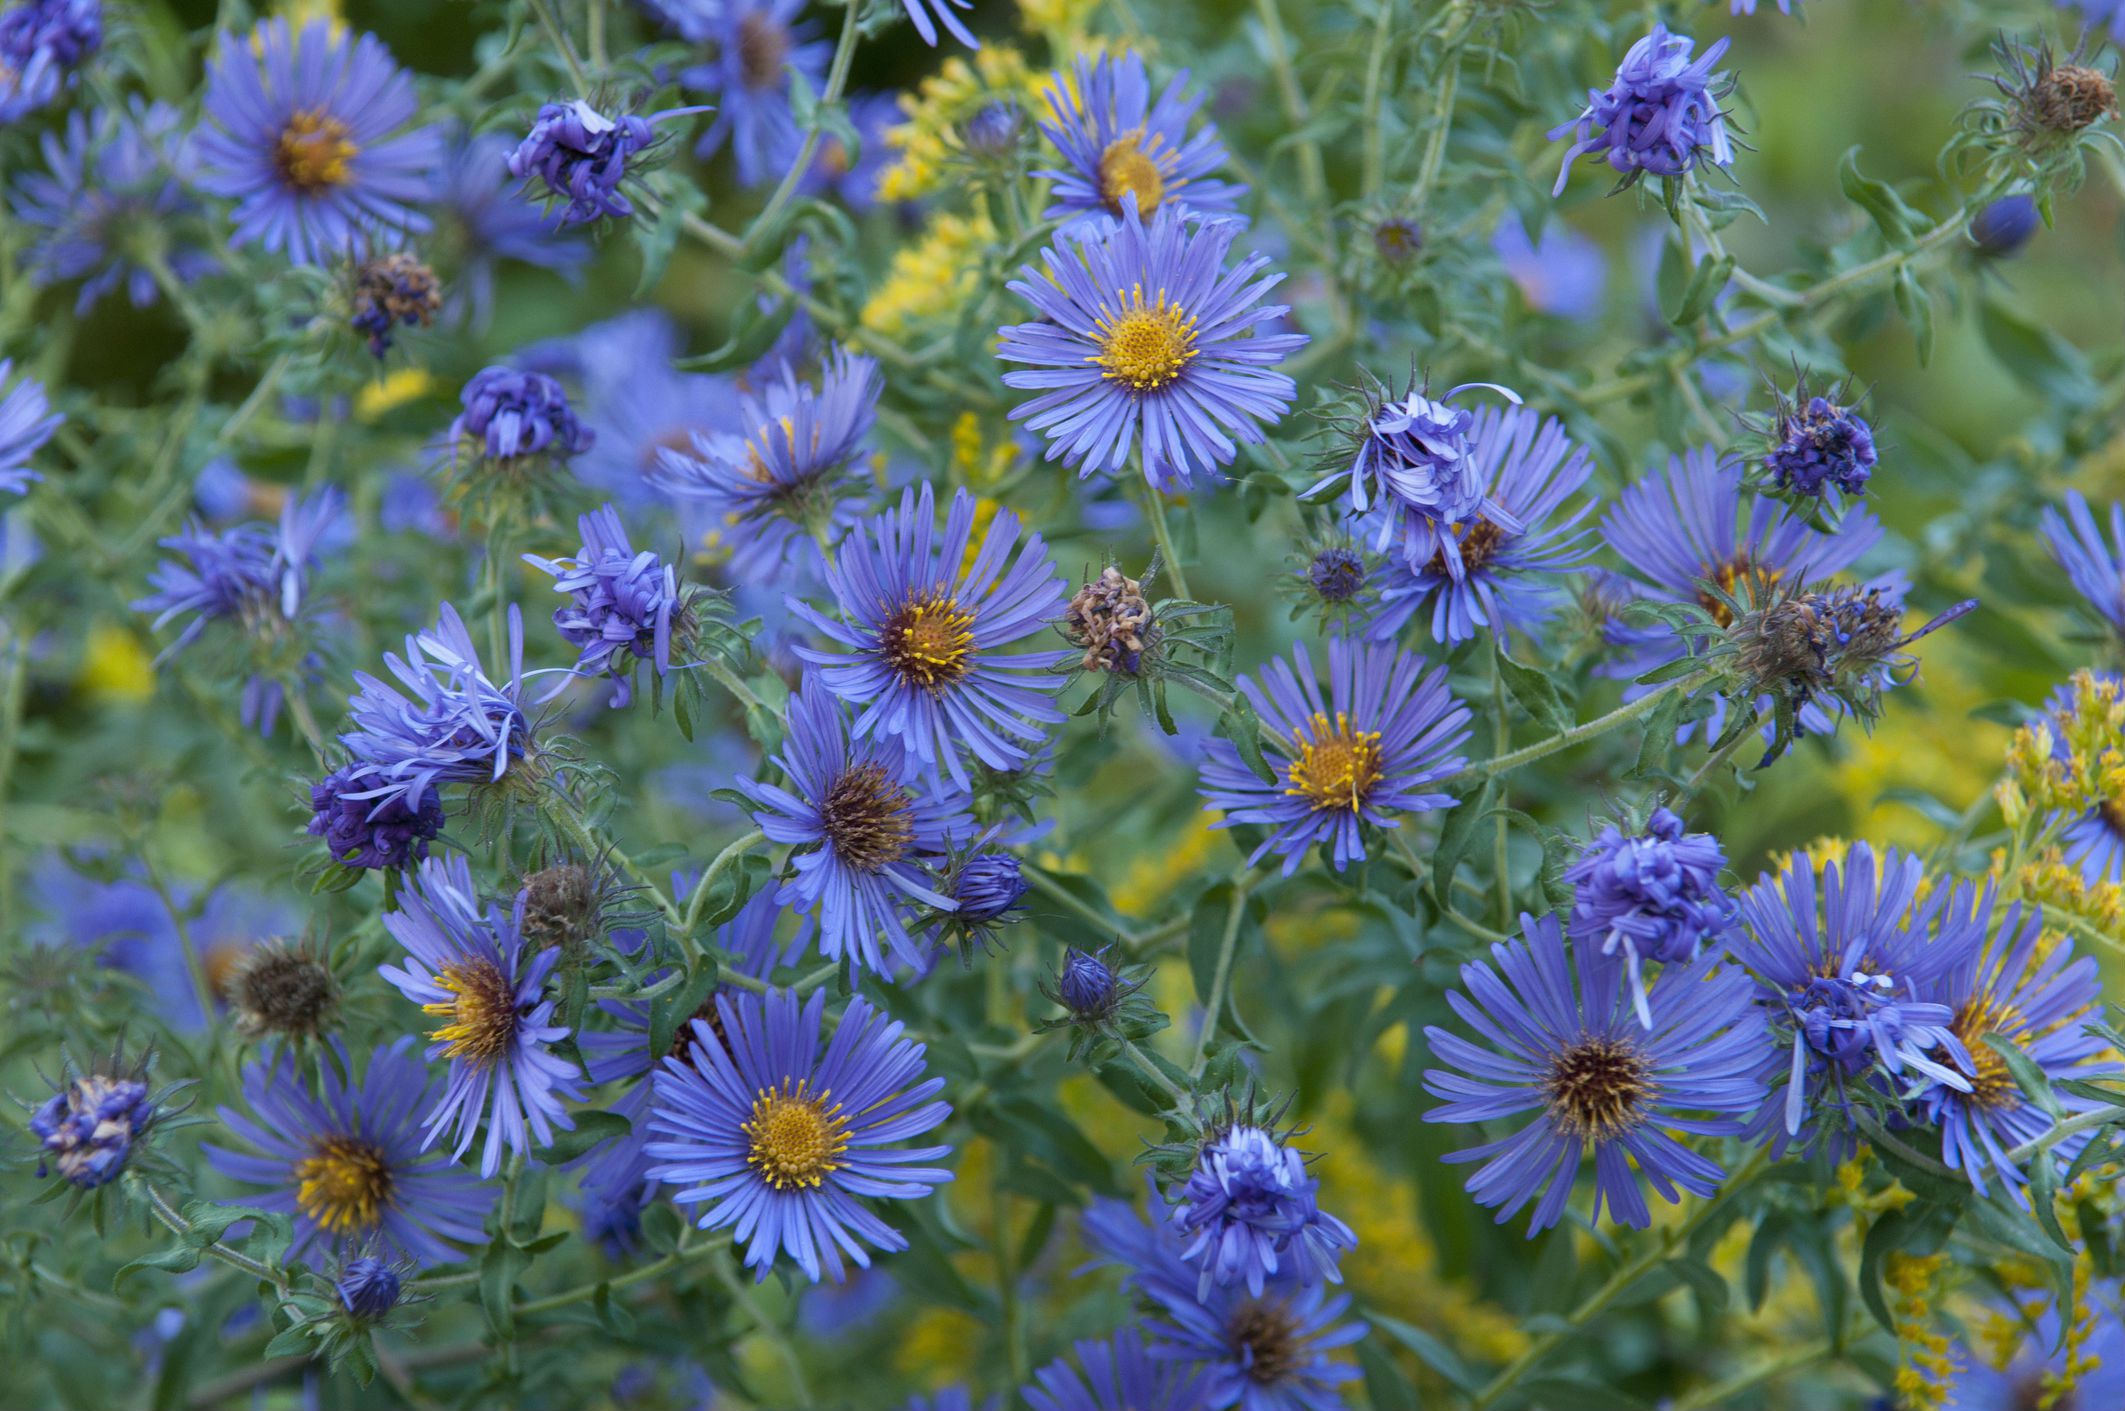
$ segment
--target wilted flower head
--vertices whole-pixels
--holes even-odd
[[[398,1273],[384,1260],[370,1255],[351,1260],[342,1271],[334,1286],[343,1306],[350,1315],[358,1319],[376,1319],[385,1316],[398,1302],[402,1287]]]
[[[634,205],[622,191],[631,160],[657,142],[651,120],[628,113],[609,118],[581,98],[542,105],[531,128],[508,159],[509,174],[525,181],[525,194],[532,197],[531,181],[534,176],[543,183],[547,197],[561,204],[560,220],[573,225],[607,217],[626,218],[634,215]]]
[[[380,360],[391,345],[395,327],[429,327],[442,304],[440,284],[433,270],[414,253],[399,251],[365,259],[356,269],[349,322],[354,331],[365,336],[371,353]]]
[[[1650,33],[1631,46],[1607,91],[1589,92],[1589,102],[1578,118],[1550,130],[1550,140],[1572,137],[1552,194],[1562,194],[1574,162],[1583,155],[1597,155],[1620,174],[1619,189],[1648,174],[1678,178],[1703,163],[1730,166],[1734,155],[1720,104],[1733,81],[1714,69],[1731,42],[1724,37],[1693,60],[1694,40],[1656,24]]]
[[[29,1125],[41,1148],[38,1175],[53,1169],[74,1186],[89,1190],[104,1185],[123,1173],[135,1142],[143,1135],[157,1113],[146,1084],[138,1077],[90,1073],[75,1078],[31,1114]]]
[[[1169,1218],[1186,1239],[1181,1258],[1200,1269],[1198,1296],[1206,1296],[1212,1285],[1245,1288],[1260,1297],[1268,1280],[1276,1277],[1300,1286],[1342,1281],[1337,1260],[1358,1241],[1347,1225],[1317,1207],[1318,1181],[1308,1170],[1306,1157],[1268,1128],[1243,1121],[1223,1128],[1204,1141]]]
[[[13,365],[10,359],[0,358],[0,492],[25,493],[29,483],[43,477],[29,468],[28,460],[52,435],[66,418],[50,413],[46,391],[38,381],[25,375],[10,391],[5,388]]]
[[[1863,494],[1878,455],[1871,427],[1846,400],[1850,384],[1818,394],[1810,391],[1805,373],[1801,375],[1791,398],[1779,393],[1768,430],[1770,446],[1762,464],[1772,486],[1797,496],[1815,498],[1836,492],[1855,497]]]
[[[324,958],[308,942],[269,941],[246,949],[221,986],[238,1032],[251,1039],[315,1040],[329,1030],[339,1014],[339,985]]]
[[[449,429],[452,442],[474,442],[476,451],[492,461],[506,462],[537,455],[564,457],[589,449],[595,434],[578,420],[561,385],[549,375],[492,365],[475,375],[460,392],[463,411]]]
[[[580,652],[573,673],[585,677],[610,676],[616,684],[611,703],[616,708],[629,704],[636,661],[649,660],[660,677],[671,672],[674,643],[684,654],[696,629],[690,601],[680,590],[674,570],[651,550],[634,551],[616,509],[608,505],[578,520],[583,545],[572,559],[550,560],[526,553],[524,561],[555,577],[555,591],[571,595],[571,603],[554,610],[555,629]]]
[[[1084,584],[1065,606],[1061,630],[1073,647],[1083,648],[1082,670],[1134,674],[1155,628],[1149,603],[1145,599],[1141,582],[1124,576],[1118,567],[1110,564],[1095,578]]]
[[[25,0],[0,13],[0,123],[10,123],[48,104],[63,89],[74,84],[78,67],[101,47],[103,36],[101,0]]]
[[[375,869],[403,867],[427,856],[429,842],[438,835],[445,817],[440,798],[432,786],[413,796],[394,788],[384,772],[369,763],[351,763],[334,770],[311,787],[312,817],[306,831],[324,838],[333,861],[348,868]]]
[[[1332,545],[1321,549],[1311,556],[1304,569],[1304,577],[1311,590],[1322,602],[1330,604],[1347,604],[1358,597],[1366,585],[1367,572],[1363,554],[1349,546]]]
[[[167,660],[195,640],[214,621],[232,621],[248,634],[271,634],[295,622],[301,613],[315,549],[342,507],[340,492],[329,487],[306,499],[289,495],[276,528],[248,522],[218,533],[195,521],[185,532],[160,540],[162,546],[180,556],[163,560],[150,576],[155,592],[133,603],[135,610],[158,613],[152,626],[159,629],[182,615],[192,614],[183,632],[161,654]]]
[[[1607,826],[1562,876],[1577,889],[1567,932],[1576,946],[1598,945],[1602,955],[1621,958],[1630,978],[1633,1006],[1643,1028],[1653,1027],[1642,966],[1649,962],[1680,966],[1697,960],[1707,939],[1714,939],[1730,924],[1734,903],[1719,889],[1717,878],[1727,859],[1718,841],[1710,835],[1685,833],[1682,818],[1663,806],[1651,812],[1643,833],[1627,836],[1614,825]]]
[[[1380,258],[1391,264],[1402,264],[1414,258],[1423,248],[1423,232],[1418,220],[1408,216],[1388,215],[1373,221],[1370,227],[1370,235],[1374,249]]]
[[[2009,121],[2025,147],[2033,149],[2050,147],[2077,134],[2105,118],[2119,116],[2114,76],[2091,65],[2085,39],[2061,62],[2047,38],[2025,43],[2001,34],[1991,47],[2001,70],[1988,78],[2003,96]]]

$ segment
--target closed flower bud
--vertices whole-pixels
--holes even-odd
[[[1029,888],[1022,875],[1019,859],[1007,853],[991,852],[977,855],[961,868],[955,880],[952,895],[959,905],[958,917],[966,922],[978,925],[990,925],[1012,919]]]
[[[361,1257],[348,1262],[334,1286],[345,1310],[356,1319],[374,1319],[383,1317],[398,1303],[402,1289],[400,1277],[384,1260],[373,1257]]]
[[[570,861],[547,867],[525,877],[523,887],[524,906],[521,932],[527,942],[542,948],[576,947],[583,944],[601,928],[602,890],[598,876],[588,865]]]
[[[37,1109],[30,1118],[30,1129],[42,1146],[38,1175],[54,1170],[73,1185],[85,1189],[100,1187],[122,1174],[135,1144],[152,1121],[156,1110],[145,1083],[138,1079],[92,1074],[78,1077]]]
[[[1976,248],[1981,255],[1997,259],[2014,253],[2032,236],[2040,223],[2040,215],[2035,201],[2029,194],[2014,194],[1999,199],[1988,205],[1972,219],[1970,230]]]

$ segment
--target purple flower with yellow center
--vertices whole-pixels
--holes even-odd
[[[701,428],[685,433],[678,445],[657,451],[649,479],[664,492],[721,517],[734,550],[733,573],[740,582],[771,582],[815,539],[837,543],[860,518],[869,486],[854,468],[872,424],[883,383],[873,359],[837,348],[822,368],[817,386],[799,382],[786,364],[758,396],[742,395],[735,422],[743,431]]]
[[[571,559],[550,560],[526,553],[523,561],[555,577],[555,591],[570,595],[572,602],[554,611],[554,623],[563,638],[580,652],[572,674],[584,677],[610,676],[616,685],[610,704],[616,708],[629,704],[636,661],[648,660],[660,677],[670,674],[675,634],[684,649],[693,633],[692,609],[679,588],[674,570],[651,550],[634,551],[617,512],[609,505],[578,520],[583,545]]]
[[[1604,160],[1620,175],[1618,190],[1648,175],[1678,178],[1702,165],[1729,166],[1734,159],[1720,102],[1732,86],[1731,76],[1714,71],[1731,42],[1724,37],[1693,59],[1694,40],[1656,24],[1651,32],[1631,46],[1607,91],[1589,91],[1587,106],[1578,117],[1549,131],[1550,140],[1572,138],[1552,194],[1562,194],[1575,161],[1585,154]]]
[[[528,950],[521,933],[525,896],[520,892],[512,912],[479,900],[463,856],[427,858],[401,894],[401,907],[383,916],[385,928],[407,951],[402,964],[380,966],[378,973],[429,1014],[445,1021],[429,1034],[428,1059],[449,1059],[447,1089],[424,1123],[429,1146],[450,1129],[458,1139],[452,1158],[464,1156],[485,1117],[488,1131],[479,1166],[484,1178],[497,1173],[504,1151],[521,1155],[551,1143],[554,1130],[574,1127],[562,1104],[582,1097],[576,1067],[548,1047],[569,1037],[569,1028],[553,1022],[556,1001],[546,995],[547,982],[560,958],[558,949]]]
[[[562,386],[553,378],[542,373],[492,365],[477,373],[461,390],[462,411],[448,430],[451,443],[471,444],[476,452],[495,462],[509,462],[524,457],[547,455],[565,458],[590,448],[595,434],[578,419]]]
[[[1187,130],[1204,99],[1186,92],[1187,71],[1178,73],[1154,102],[1142,56],[1133,52],[1077,58],[1073,82],[1062,73],[1051,76],[1046,93],[1053,120],[1039,125],[1063,159],[1064,167],[1033,173],[1053,181],[1054,202],[1045,216],[1110,230],[1130,210],[1146,223],[1169,205],[1199,216],[1234,214],[1245,187],[1214,179],[1228,159],[1214,125],[1205,121],[1192,137]]]
[[[222,1124],[252,1150],[203,1147],[213,1169],[232,1180],[267,1189],[245,1196],[242,1203],[293,1216],[291,1256],[376,1249],[425,1265],[450,1263],[463,1256],[446,1241],[476,1246],[486,1243],[484,1221],[499,1191],[440,1155],[426,1156],[419,1116],[439,1097],[423,1066],[409,1053],[410,1037],[374,1051],[358,1086],[346,1050],[337,1038],[329,1041],[335,1060],[318,1063],[314,1082],[302,1076],[294,1059],[286,1053],[246,1066],[243,1086],[248,1115],[226,1106],[217,1109]]]
[[[1374,641],[1394,641],[1408,622],[1428,609],[1430,636],[1444,646],[1470,640],[1485,626],[1502,642],[1511,630],[1537,635],[1566,600],[1558,580],[1582,568],[1589,556],[1588,531],[1578,526],[1596,504],[1591,498],[1564,512],[1563,504],[1583,486],[1593,471],[1592,459],[1566,435],[1560,423],[1518,406],[1505,409],[1484,408],[1471,425],[1465,477],[1477,496],[1474,509],[1449,524],[1418,515],[1436,549],[1419,565],[1403,554],[1389,554],[1378,587],[1379,601],[1364,634]],[[1405,519],[1404,548],[1413,542]]]
[[[2115,1075],[2119,1070],[2103,1039],[2086,1030],[2102,1002],[2101,976],[2092,957],[2075,957],[2070,939],[2046,935],[2040,909],[1999,905],[1990,880],[1980,894],[1970,883],[1958,883],[1941,916],[1939,945],[1950,950],[1955,962],[1925,989],[1926,997],[1947,1006],[1953,1013],[1948,1025],[1969,1057],[1967,1090],[1939,1081],[1922,1082],[1911,1096],[1918,1114],[1941,1133],[1943,1162],[1964,1172],[1979,1195],[1987,1194],[1986,1171],[1989,1167],[2019,1201],[2026,1177],[2009,1150],[2049,1133],[2057,1119],[2026,1094],[1994,1042],[2010,1046],[2030,1062],[2052,1086],[2060,1118],[2070,1118],[2103,1105],[2060,1085]],[[2036,1159],[2070,1162],[2087,1139],[2070,1137]]]
[[[1729,940],[1730,953],[1755,979],[1778,1051],[1786,1054],[1754,1126],[1780,1152],[1795,1139],[1811,1150],[1827,1139],[1834,1154],[1846,1151],[1856,1127],[1862,1087],[1886,1092],[1886,1079],[1936,1083],[1967,1094],[1975,1061],[1953,1028],[1954,1009],[1926,996],[1983,941],[1967,927],[1948,927],[1935,937],[1935,924],[1949,892],[1939,886],[1919,902],[1925,875],[1919,860],[1890,849],[1879,857],[1862,842],[1819,864],[1797,855],[1777,878],[1767,873],[1739,899],[1740,926]]]
[[[916,907],[952,913],[958,902],[940,892],[924,866],[973,831],[965,796],[942,789],[896,738],[866,740],[853,737],[845,707],[811,672],[790,701],[783,752],[774,759],[787,781],[784,786],[737,778],[737,787],[762,808],[752,816],[770,841],[800,849],[792,857],[793,874],[777,892],[777,903],[819,913],[821,954],[857,969],[882,970],[892,960],[920,969],[928,960],[909,935],[908,923]]]
[[[23,223],[42,230],[29,251],[32,276],[41,284],[80,281],[74,311],[84,314],[105,295],[123,287],[133,308],[153,306],[161,292],[153,272],[136,258],[144,231],[169,232],[177,219],[197,209],[182,183],[190,168],[183,153],[176,110],[160,102],[148,104],[136,95],[126,109],[102,108],[93,115],[71,113],[63,130],[46,133],[41,140],[46,171],[24,173],[15,184],[14,212]],[[162,252],[174,280],[185,284],[217,267],[209,253],[178,240]]]
[[[853,530],[826,566],[825,577],[840,611],[837,619],[791,597],[790,610],[848,652],[796,649],[828,691],[861,707],[853,728],[857,737],[898,741],[932,778],[947,777],[960,791],[970,786],[962,750],[990,769],[1008,771],[1025,767],[1047,726],[1065,719],[1051,702],[1065,680],[1052,669],[1071,652],[1003,650],[1043,632],[1061,616],[1065,594],[1038,533],[1021,538],[1017,514],[999,509],[975,542],[975,498],[957,489],[940,533],[932,485],[927,481],[904,492],[900,506]]]
[[[0,13],[0,123],[11,123],[45,106],[76,81],[79,67],[101,48],[104,36],[101,0],[21,0]]]
[[[80,1189],[95,1189],[123,1174],[135,1143],[155,1120],[156,1108],[145,1083],[137,1078],[89,1074],[75,1078],[30,1114],[29,1127],[39,1146],[39,1177],[54,1169],[65,1180]]]
[[[1445,669],[1432,667],[1419,655],[1335,638],[1328,641],[1328,685],[1324,694],[1305,643],[1295,646],[1292,664],[1275,660],[1256,681],[1242,674],[1237,683],[1274,740],[1266,755],[1276,780],[1264,783],[1228,740],[1208,740],[1199,789],[1207,809],[1224,812],[1217,829],[1252,823],[1271,830],[1249,859],[1251,865],[1273,852],[1282,857],[1285,876],[1294,873],[1312,847],[1322,845],[1338,872],[1368,856],[1365,829],[1399,827],[1401,814],[1453,807],[1453,795],[1421,790],[1460,771],[1468,762],[1457,750],[1470,737],[1469,711],[1449,694]]]
[[[1644,967],[1651,963],[1677,967],[1695,962],[1707,940],[1715,940],[1731,922],[1735,906],[1717,885],[1726,857],[1717,839],[1704,833],[1686,833],[1681,817],[1663,806],[1651,812],[1643,833],[1626,836],[1614,825],[1608,826],[1561,875],[1576,889],[1568,930],[1575,947],[1597,946],[1601,955],[1621,959],[1630,982],[1633,1006],[1643,1028],[1652,1028]]]
[[[716,997],[719,1026],[693,1019],[687,1055],[665,1058],[656,1072],[648,1154],[658,1162],[648,1174],[677,1190],[675,1203],[706,1206],[697,1223],[704,1231],[728,1228],[746,1248],[744,1263],[764,1280],[779,1255],[786,1255],[813,1282],[844,1277],[843,1254],[860,1267],[869,1267],[868,1247],[887,1252],[905,1249],[908,1241],[864,1204],[864,1200],[917,1199],[952,1179],[950,1171],[921,1164],[949,1155],[950,1146],[909,1147],[901,1144],[934,1129],[950,1114],[949,1104],[935,1100],[945,1080],[924,1077],[926,1049],[860,997],[852,998],[822,1052],[823,989],[804,1002],[780,990]]]
[[[1527,1231],[1530,1237],[1560,1220],[1589,1149],[1594,1156],[1594,1220],[1606,1204],[1612,1220],[1641,1229],[1651,1222],[1641,1181],[1674,1204],[1684,1192],[1709,1197],[1726,1177],[1722,1168],[1675,1137],[1739,1134],[1762,1098],[1764,1036],[1747,977],[1732,968],[1668,967],[1652,989],[1653,1028],[1643,1028],[1623,992],[1621,968],[1603,963],[1593,946],[1567,947],[1557,918],[1522,916],[1522,938],[1492,945],[1493,963],[1471,962],[1460,971],[1466,992],[1449,992],[1448,1005],[1489,1047],[1437,1026],[1425,1030],[1434,1054],[1447,1068],[1426,1070],[1425,1085],[1442,1103],[1424,1114],[1427,1121],[1482,1125],[1533,1113],[1531,1120],[1508,1137],[1448,1155],[1450,1163],[1483,1163],[1466,1185],[1479,1204],[1497,1207],[1501,1224],[1539,1196]]]
[[[1171,1221],[1186,1239],[1181,1258],[1200,1269],[1198,1297],[1206,1296],[1212,1285],[1242,1286],[1259,1298],[1268,1279],[1280,1277],[1297,1286],[1342,1281],[1337,1261],[1358,1242],[1347,1224],[1317,1207],[1318,1181],[1308,1171],[1306,1158],[1265,1128],[1243,1123],[1234,1125],[1205,1142],[1171,1212]]]
[[[1022,1391],[1034,1411],[1192,1411],[1202,1405],[1202,1373],[1190,1366],[1154,1355],[1138,1331],[1127,1329],[1102,1340],[1074,1342],[1074,1363],[1062,1358],[1036,1371],[1034,1383]]]
[[[24,494],[29,484],[43,477],[29,467],[29,458],[47,442],[66,418],[50,412],[45,388],[36,379],[24,376],[10,389],[7,385],[13,362],[0,357],[0,492]]]
[[[384,662],[404,691],[366,673],[355,673],[357,690],[348,707],[353,728],[339,737],[356,762],[372,766],[381,777],[375,798],[402,798],[407,808],[418,813],[431,789],[441,784],[496,782],[532,747],[532,726],[522,704],[522,622],[514,604],[509,610],[509,673],[501,684],[488,677],[465,623],[451,604],[444,603],[434,629],[407,636],[404,658],[387,653]]]
[[[796,161],[804,138],[791,107],[792,76],[800,76],[815,94],[823,87],[832,45],[820,39],[817,25],[799,19],[805,0],[729,0],[725,3],[693,3],[665,6],[667,19],[689,40],[711,46],[713,58],[682,71],[681,81],[689,88],[713,95],[716,118],[697,144],[696,155],[707,158],[729,144],[741,185],[752,186],[779,180]]]
[[[1255,253],[1228,270],[1224,261],[1240,226],[1229,220],[1193,222],[1168,203],[1145,222],[1131,203],[1111,230],[1076,241],[1061,241],[1042,251],[1043,270],[1026,266],[1008,288],[1033,307],[1037,321],[1002,327],[998,358],[1028,367],[1003,374],[1006,385],[1040,393],[1009,413],[1048,439],[1047,460],[1060,459],[1083,474],[1120,471],[1140,434],[1144,476],[1155,487],[1172,490],[1233,462],[1239,445],[1263,440],[1262,424],[1280,421],[1295,397],[1295,383],[1273,367],[1308,342],[1306,334],[1261,332],[1289,310],[1260,302],[1284,277],[1260,274],[1269,258]]]
[[[203,108],[207,122],[197,134],[201,189],[235,202],[235,244],[259,243],[299,264],[322,264],[353,249],[366,236],[428,229],[428,219],[416,209],[427,200],[443,150],[438,131],[425,127],[405,130],[419,107],[410,75],[395,64],[383,44],[370,35],[355,35],[320,18],[294,33],[285,19],[263,22],[248,39],[225,33],[209,73]]]
[[[2125,636],[2125,505],[2112,503],[2108,514],[2109,540],[2105,539],[2087,500],[2078,491],[2067,491],[2064,516],[2057,507],[2046,507],[2041,522],[2043,536],[2054,557],[2075,589],[2115,631]],[[4,376],[4,364],[0,364],[0,376]]]

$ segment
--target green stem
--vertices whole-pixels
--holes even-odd
[[[689,897],[681,925],[685,936],[685,944],[698,954],[698,945],[693,938],[693,933],[705,906],[710,889],[716,879],[741,856],[766,840],[764,831],[754,829],[727,845],[708,865]]]
[[[201,1253],[273,1285],[281,1297],[285,1298],[290,1290],[282,1272],[236,1251],[226,1248],[217,1241],[204,1246]],[[138,1183],[148,1196],[152,1212],[167,1229],[182,1236],[189,1235],[193,1228],[190,1221],[178,1211],[152,1183],[143,1177]]]
[[[1302,133],[1310,124],[1310,110],[1293,68],[1288,40],[1274,0],[1253,0],[1253,8],[1262,25],[1282,105],[1291,130]],[[1317,141],[1310,136],[1299,139],[1296,147],[1301,188],[1314,209],[1325,209],[1327,194],[1323,157]]]
[[[1132,933],[1120,920],[1102,914],[1043,869],[1031,864],[1022,864],[1022,876],[1036,889],[1061,904],[1099,930],[1110,932],[1132,953],[1141,949],[1149,939]]]
[[[1495,777],[1605,734],[1625,724],[1653,713],[1668,695],[1694,688],[1710,676],[1708,672],[1700,672],[1656,687],[1638,700],[1627,703],[1593,720],[1474,766],[1461,777],[1464,782],[1487,777]]]
[[[1737,730],[1727,742],[1711,753],[1683,786],[1678,801],[1691,799],[1710,779],[1713,774],[1732,758],[1747,741],[1754,737],[1759,720],[1756,712],[1752,711],[1749,722]]]
[[[1464,3],[1456,3],[1442,39],[1441,75],[1435,97],[1431,126],[1418,174],[1409,192],[1408,203],[1413,214],[1421,215],[1426,208],[1442,167],[1458,93],[1461,40],[1467,30],[1468,10]]]
[[[143,869],[169,917],[180,943],[203,1021],[212,1030],[215,1014],[214,994],[203,960],[180,908],[158,869],[147,855],[147,849],[141,848],[140,855]]]
[[[1365,75],[1361,107],[1364,123],[1361,187],[1368,201],[1377,195],[1383,180],[1384,162],[1384,128],[1381,118],[1383,109],[1380,94],[1387,58],[1393,47],[1390,38],[1395,5],[1392,0],[1377,0],[1378,8]]]
[[[802,1361],[786,1333],[771,1320],[760,1306],[753,1290],[742,1282],[726,1255],[715,1260],[715,1271],[738,1305],[751,1319],[762,1336],[768,1339],[783,1361],[798,1406],[807,1408],[814,1405]]]
[[[2017,1165],[2079,1133],[2114,1123],[2125,1122],[2125,1111],[2107,1105],[2054,1123],[2049,1130],[2007,1152],[2007,1161]]]
[[[1191,1095],[1179,1086],[1160,1068],[1129,1038],[1117,1036],[1122,1051],[1140,1071],[1174,1100],[1177,1111],[1186,1112],[1192,1103]]]
[[[741,252],[750,255],[759,239],[774,232],[801,179],[810,168],[819,143],[821,130],[816,121],[806,132],[795,161],[787,170],[741,241]],[[845,87],[857,42],[858,3],[848,0],[844,5],[844,19],[823,92],[818,100],[820,109],[830,107],[839,101]]]
[[[1189,1071],[1191,1079],[1199,1077],[1203,1069],[1206,1051],[1219,1019],[1236,951],[1238,935],[1249,895],[1249,886],[1243,881],[1232,883],[1232,893],[1220,946],[1211,981],[1210,992],[1206,997],[1204,1020],[1196,1038]]]
[[[520,1319],[553,1311],[595,1298],[600,1290],[615,1291],[640,1283],[656,1279],[679,1268],[689,1257],[699,1254],[707,1246],[684,1244],[661,1258],[600,1280],[584,1283],[545,1297],[514,1303],[512,1310],[513,1316]]]
[[[1669,1403],[1669,1411],[1713,1411],[1730,1405],[1740,1393],[1835,1354],[1838,1344],[1827,1338],[1819,1338],[1741,1370],[1721,1381],[1684,1396]]]
[[[578,97],[586,100],[590,97],[591,85],[567,35],[552,12],[546,0],[529,0],[530,5],[550,40],[561,55],[575,85]]]
[[[1439,898],[1440,910],[1446,918],[1475,937],[1493,943],[1509,942],[1513,937],[1505,933],[1494,930],[1456,910],[1449,896]],[[1413,848],[1404,835],[1406,830],[1398,828],[1387,833],[1393,846],[1399,851],[1415,882],[1421,884],[1430,871],[1416,855]],[[1481,889],[1457,876],[1451,882],[1479,894]]]
[[[1498,923],[1501,930],[1509,930],[1512,923],[1512,893],[1509,864],[1509,824],[1501,811],[1496,818],[1493,846],[1494,885],[1496,890]],[[1511,739],[1501,661],[1503,644],[1493,637],[1489,668],[1493,725],[1493,757],[1505,755]]]
[[[755,709],[771,714],[775,714],[749,685],[725,664],[711,655],[701,663],[705,670],[748,709]]]
[[[1141,479],[1141,491],[1145,513],[1163,562],[1163,567],[1169,576],[1176,596],[1183,599],[1192,599],[1181,560],[1170,537],[1165,516],[1163,494],[1146,478]]]

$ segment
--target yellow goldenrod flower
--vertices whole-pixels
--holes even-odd
[[[154,660],[135,634],[123,627],[101,621],[88,629],[76,686],[88,697],[101,701],[133,703],[152,696],[155,685]]]
[[[976,289],[985,252],[996,243],[996,231],[986,216],[939,212],[918,239],[896,251],[887,272],[860,313],[862,326],[891,338],[899,338],[916,322],[958,311]]]
[[[355,409],[358,419],[365,422],[374,422],[390,411],[426,395],[434,387],[434,379],[423,369],[404,366],[362,386],[356,397]]]
[[[942,189],[947,184],[959,125],[994,99],[1012,99],[1034,120],[1047,115],[1051,75],[1034,69],[1017,47],[990,43],[968,58],[956,55],[946,60],[938,73],[922,81],[916,93],[900,98],[907,121],[888,129],[884,140],[895,156],[879,177],[878,198],[887,202],[913,201]]]

